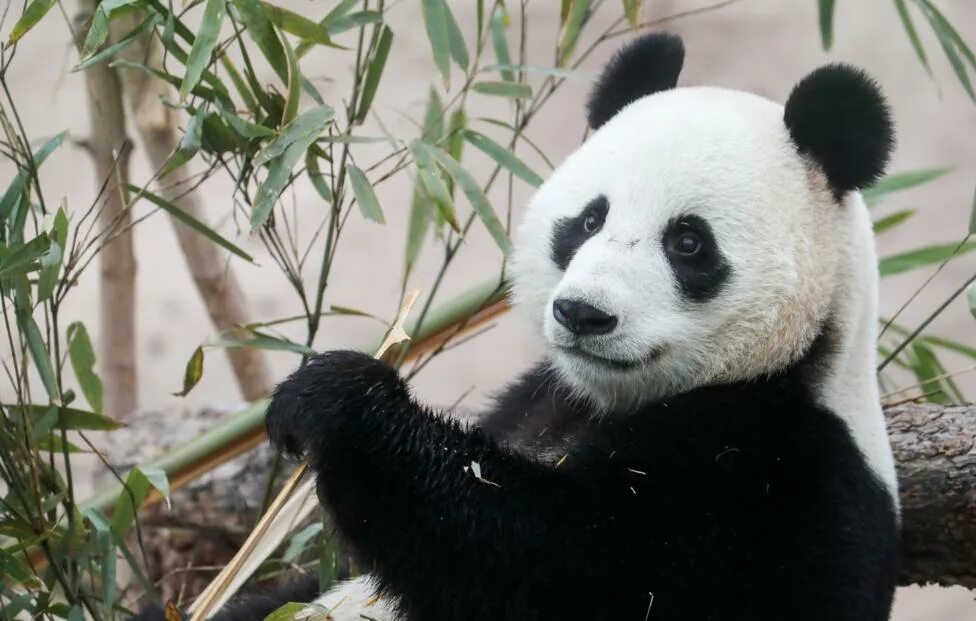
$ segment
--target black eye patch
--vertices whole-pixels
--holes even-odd
[[[578,216],[560,219],[554,227],[551,242],[551,256],[553,261],[561,270],[565,270],[580,247],[591,237],[600,231],[605,221],[609,208],[608,200],[602,195],[589,202]]]
[[[662,241],[664,251],[683,294],[688,299],[699,303],[708,301],[717,296],[731,275],[732,269],[720,251],[716,240],[711,228],[705,220],[697,216],[689,215],[671,220],[666,227]]]

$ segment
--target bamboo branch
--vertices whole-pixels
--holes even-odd
[[[244,291],[227,261],[227,256],[214,244],[190,228],[174,219],[170,219],[192,278],[213,324],[223,337],[232,340],[246,340],[251,336],[239,328],[253,320]],[[161,97],[174,95],[173,89],[162,80],[143,71],[123,71],[121,75],[123,88],[134,120],[134,124],[154,170],[161,170],[179,144],[176,112],[162,104]],[[270,373],[264,351],[251,347],[225,348],[241,393],[246,401],[253,401],[268,395],[272,386]],[[186,213],[202,222],[207,220],[200,194],[195,190],[184,192],[190,186],[188,169],[185,165],[171,172],[163,178],[159,193],[166,199],[176,203]],[[121,52],[120,57],[158,69],[162,69],[162,49],[158,39],[148,32]],[[116,39],[134,30],[145,16],[142,12],[135,11],[129,15],[111,20],[111,32]]]
[[[135,289],[136,266],[130,230],[131,216],[127,208],[128,198],[123,184],[128,181],[128,158],[131,147],[126,135],[121,87],[115,71],[103,63],[89,67],[84,71],[91,128],[91,135],[86,144],[95,164],[96,188],[106,181],[104,205],[99,214],[99,221],[103,231],[109,231],[108,236],[122,230],[100,253],[101,286],[100,291],[101,324],[99,357],[104,388],[104,410],[112,417],[123,418],[136,409],[138,401],[137,381],[135,309]],[[98,0],[80,0],[79,13],[75,19],[76,46],[80,51],[92,16],[98,5]]]

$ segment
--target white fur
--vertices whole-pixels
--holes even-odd
[[[535,195],[520,227],[513,263],[513,299],[543,331],[553,365],[570,385],[608,411],[630,407],[706,384],[759,377],[784,368],[807,350],[827,317],[836,325],[843,348],[821,389],[820,399],[846,421],[875,472],[895,492],[895,478],[874,376],[874,329],[877,289],[876,263],[870,223],[859,195],[851,194],[842,207],[835,203],[818,168],[798,155],[783,122],[783,106],[751,94],[715,88],[674,89],[637,100],[620,112],[565,161]],[[666,225],[674,217],[695,214],[707,220],[733,273],[718,296],[707,303],[684,301],[660,243]],[[618,328],[606,336],[587,337],[584,345],[594,354],[614,359],[645,360],[652,351],[663,349],[663,354],[633,370],[619,371],[587,364],[556,349],[573,343],[573,336],[552,318],[552,301],[561,297],[582,299],[619,317]],[[588,202],[602,194],[611,205],[603,228],[580,248],[564,274],[551,259],[551,241],[555,224],[563,218],[577,216]]]
[[[309,606],[310,618],[315,619],[321,617],[330,621],[363,621],[368,618],[377,621],[393,621],[397,619],[394,608],[389,601],[376,596],[376,589],[370,577],[366,575],[342,582],[317,599]],[[322,615],[316,613],[328,613]]]

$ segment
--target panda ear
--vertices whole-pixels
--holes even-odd
[[[590,127],[596,130],[628,104],[644,96],[675,87],[683,64],[684,50],[682,41],[679,37],[666,33],[654,33],[637,38],[619,51],[605,67],[590,95],[587,104],[587,116]]]
[[[877,84],[862,71],[845,65],[829,65],[814,71],[795,86],[785,106],[784,121],[799,152],[815,160],[823,170],[833,190],[838,196],[848,191],[867,187],[883,174],[893,146],[893,127],[889,108]]]

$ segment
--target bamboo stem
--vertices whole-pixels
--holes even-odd
[[[123,231],[104,247],[99,257],[101,274],[100,305],[101,323],[99,357],[104,388],[104,409],[109,416],[121,419],[137,408],[138,400],[135,311],[136,305],[135,287],[136,267],[131,233],[128,229],[131,223],[131,216],[127,208],[128,198],[123,183],[128,181],[128,156],[131,149],[126,135],[121,86],[116,72],[103,62],[84,70],[91,130],[87,146],[95,165],[96,188],[107,180],[104,205],[99,215],[100,226],[110,236],[116,231]],[[98,0],[80,0],[75,30],[76,36],[83,37],[98,5]],[[81,50],[83,39],[74,42]]]
[[[225,339],[245,340],[251,336],[239,327],[253,320],[243,288],[227,261],[227,255],[209,240],[175,219],[170,219],[188,268],[213,324]],[[161,170],[179,145],[176,112],[162,104],[161,96],[174,96],[171,86],[159,78],[144,72],[130,70],[121,73],[123,89],[128,100],[135,127],[154,170]],[[251,347],[225,348],[241,393],[247,402],[268,396],[272,386],[270,373],[263,350]],[[184,212],[203,222],[207,220],[204,206],[198,191],[183,192],[189,186],[189,167],[183,166],[172,171],[162,179],[160,194],[166,199],[177,203]],[[162,49],[158,39],[147,33],[120,52],[120,57],[155,68],[162,68]],[[142,12],[135,11],[130,15],[112,20],[111,29],[116,39],[134,30],[145,16]]]

